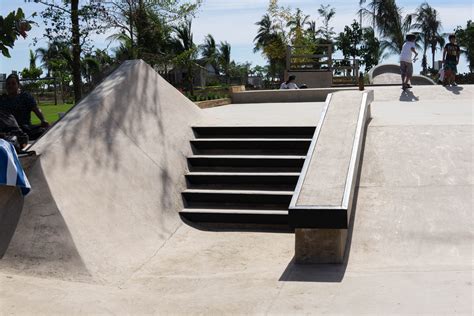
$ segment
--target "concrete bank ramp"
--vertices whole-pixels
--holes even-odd
[[[43,276],[97,282],[116,282],[129,278],[137,269],[148,261],[181,224],[178,213],[183,207],[181,193],[185,186],[183,174],[186,168],[186,156],[190,154],[191,124],[200,117],[201,112],[197,107],[163,79],[150,67],[142,61],[130,61],[125,63],[110,76],[92,93],[75,107],[41,139],[33,147],[41,156],[27,174],[34,190],[25,199],[23,211],[16,230],[8,249],[0,264],[0,270]]]

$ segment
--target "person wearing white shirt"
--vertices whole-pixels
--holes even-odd
[[[413,75],[413,62],[412,53],[415,53],[415,59],[417,55],[415,42],[416,40],[416,35],[412,34],[406,35],[406,41],[403,45],[402,50],[400,56],[400,63],[402,82],[402,89],[412,88],[409,83]]]
[[[282,83],[280,87],[280,90],[291,89],[299,89],[298,85],[295,83],[296,77],[297,76],[291,75],[287,81]]]

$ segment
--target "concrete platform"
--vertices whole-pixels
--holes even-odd
[[[41,164],[33,166],[33,180],[43,179],[47,194],[28,196],[12,247],[7,251],[6,260],[0,260],[0,314],[240,314],[244,314],[467,315],[473,314],[472,278],[473,272],[473,120],[472,87],[464,86],[458,95],[441,87],[422,87],[412,90],[420,101],[404,102],[398,87],[376,88],[363,159],[360,181],[350,234],[350,250],[344,264],[298,266],[293,263],[294,234],[229,230],[211,231],[181,223],[175,213],[180,204],[160,199],[161,194],[178,198],[180,193],[171,188],[183,186],[179,168],[185,169],[185,140],[189,126],[212,122],[223,125],[307,125],[317,122],[321,103],[232,105],[194,113],[190,103],[184,105],[193,113],[180,121],[166,120],[166,114],[179,97],[154,96],[160,101],[142,100],[149,107],[135,117],[148,126],[159,126],[140,140],[135,127],[115,116],[96,134],[85,128],[95,120],[81,121],[81,117],[96,107],[78,109],[68,120],[86,130],[79,134],[67,128],[66,139],[47,137],[37,149],[42,154]],[[101,180],[108,180],[98,198],[101,204],[82,204],[81,194],[99,189]],[[154,148],[151,139],[174,134],[174,142],[164,141]],[[167,161],[179,166],[175,171],[160,168],[156,173],[149,172]],[[148,178],[147,186],[131,195],[123,195],[141,184],[142,178]],[[58,178],[65,169],[73,179],[71,186]],[[110,146],[100,135],[116,136],[114,146]],[[131,156],[126,149],[135,142],[139,149]],[[79,147],[71,147],[71,140],[82,140]],[[107,111],[99,114],[99,120],[108,118]],[[61,253],[68,246],[73,252]],[[137,171],[126,166],[140,166]],[[41,212],[33,212],[45,204]],[[170,185],[160,185],[165,179]]]

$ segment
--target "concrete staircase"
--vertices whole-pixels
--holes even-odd
[[[188,157],[189,172],[186,176],[188,188],[182,194],[186,206],[180,213],[183,218],[193,222],[252,224],[288,224],[288,208],[316,127],[194,127],[195,140],[190,141],[194,156]]]

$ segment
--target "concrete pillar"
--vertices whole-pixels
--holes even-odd
[[[325,263],[343,263],[346,243],[347,239],[347,229],[295,229],[295,262],[304,264]]]

